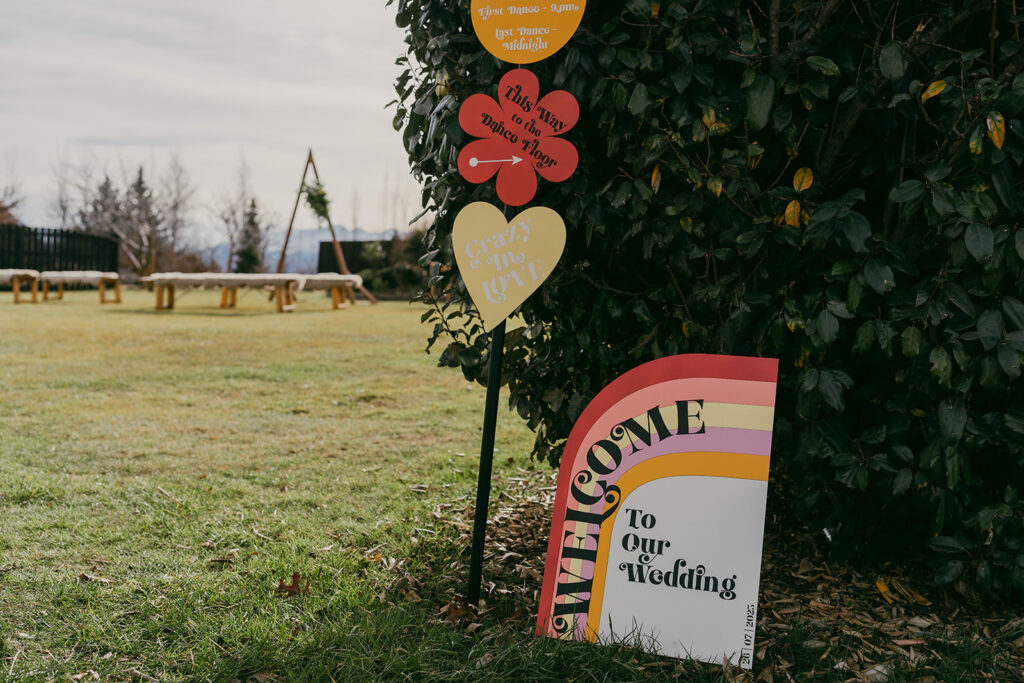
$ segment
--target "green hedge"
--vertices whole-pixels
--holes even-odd
[[[931,550],[938,579],[1004,595],[1024,593],[1024,402],[1020,380],[1024,333],[1021,208],[1024,85],[1021,28],[1012,3],[748,0],[591,2],[579,33],[564,51],[534,66],[543,91],[566,88],[581,101],[581,121],[567,136],[581,151],[576,176],[558,186],[543,181],[534,204],[553,207],[565,217],[569,234],[563,261],[550,280],[522,308],[522,324],[507,336],[505,373],[513,406],[537,433],[536,455],[557,463],[565,437],[586,403],[611,379],[640,363],[669,354],[705,351],[781,358],[774,459],[777,474],[793,482],[794,503],[807,519],[842,525],[841,540]],[[423,319],[435,322],[431,343],[451,335],[440,361],[483,381],[487,341],[455,269],[450,236],[455,213],[474,199],[498,203],[492,183],[474,187],[460,179],[454,161],[466,139],[457,122],[458,105],[473,92],[493,92],[507,67],[485,53],[471,30],[468,2],[398,0],[399,25],[407,27],[411,59],[398,82],[397,128],[402,130],[413,170],[425,184],[424,203],[436,211],[425,259],[454,266],[435,278]]]

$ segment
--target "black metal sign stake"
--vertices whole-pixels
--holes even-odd
[[[506,324],[503,320],[492,332],[484,419],[481,448],[476,505],[474,515],[474,529],[468,587],[467,592],[467,602],[474,607],[478,607],[479,601],[486,530],[491,483],[495,434]]]

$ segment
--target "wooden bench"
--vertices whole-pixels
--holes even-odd
[[[258,289],[274,289],[278,312],[292,312],[295,308],[295,292],[300,289],[306,276],[301,274],[244,274],[222,273],[155,273],[150,276],[141,278],[141,282],[151,284],[156,292],[156,310],[174,310],[177,289],[200,288],[204,289],[221,288],[221,308],[234,308],[237,303],[237,289],[244,287]]]
[[[32,303],[38,303],[38,286],[40,274],[39,271],[28,269],[0,269],[0,282],[10,282],[13,293],[14,303],[17,304],[21,302],[20,297],[20,287],[23,282],[30,284],[31,300]]]
[[[306,276],[301,289],[313,291],[331,291],[332,309],[337,310],[348,306],[349,302],[354,305],[356,301],[354,289],[362,287],[363,283],[362,277],[358,275],[333,273],[322,273]]]
[[[65,285],[72,284],[80,284],[98,287],[101,304],[107,304],[106,287],[113,284],[114,290],[113,303],[122,304],[119,275],[115,272],[89,271],[44,271],[39,275],[42,282],[43,301],[49,300],[49,293],[51,285],[57,285],[57,300],[63,299]]]

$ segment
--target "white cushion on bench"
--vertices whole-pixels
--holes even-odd
[[[28,269],[0,269],[0,282],[10,282],[14,277],[25,279],[34,280],[38,280],[40,275],[39,271]]]
[[[96,286],[100,284],[119,280],[119,275],[115,272],[91,271],[44,271],[39,275],[43,281],[52,284],[82,284]]]

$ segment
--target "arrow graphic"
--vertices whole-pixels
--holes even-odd
[[[474,168],[480,164],[491,163],[506,163],[510,162],[513,166],[524,160],[517,156],[513,155],[511,159],[491,160],[480,160],[475,157],[469,158],[469,165]]]

